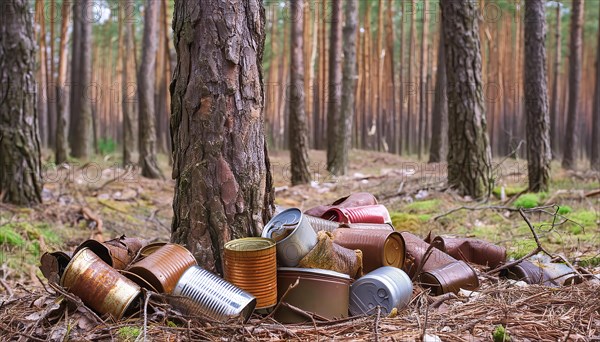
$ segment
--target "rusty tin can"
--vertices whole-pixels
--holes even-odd
[[[298,208],[291,208],[284,211],[272,218],[263,229],[262,234],[262,238],[272,238],[276,241],[276,251],[279,262],[284,266],[294,267],[298,265],[299,261],[311,251],[317,243],[317,235],[303,213]]]
[[[327,211],[332,208],[348,208],[365,206],[370,205],[374,205],[378,204],[377,200],[372,194],[363,192],[359,192],[338,199],[330,205],[321,205],[307,210],[304,214],[320,217]]]
[[[401,234],[404,239],[406,248],[406,255],[404,267],[403,269],[411,278],[414,277],[419,265],[425,261],[422,267],[423,272],[434,270],[454,262],[457,260],[437,248],[431,248],[431,253],[428,258],[424,261],[425,254],[430,245],[420,238],[408,232],[402,232]]]
[[[381,307],[381,311],[384,315],[388,315],[394,308],[401,309],[405,307],[409,302],[412,296],[413,288],[411,280],[405,272],[398,268],[389,266],[384,266],[373,271],[362,277],[352,284],[350,291],[350,302],[349,307],[350,313],[354,316],[365,314],[376,314],[376,307]]]
[[[405,245],[403,237],[400,233],[387,230],[361,229],[340,228],[333,231],[334,242],[346,248],[354,250],[358,249],[363,252],[363,269],[365,273],[373,271],[383,266],[390,266],[402,268],[404,264],[405,254]]]
[[[70,292],[78,296],[85,304],[101,314],[108,314],[115,319],[121,319],[128,311],[133,309],[141,293],[140,287],[136,284],[122,275],[103,261],[94,253],[89,248],[83,248],[75,254],[65,270],[60,281],[62,286],[66,288]]]
[[[145,282],[139,284],[143,286],[148,283],[152,286],[150,289],[163,293],[170,294],[181,276],[188,268],[198,264],[193,255],[184,247],[177,244],[169,243],[162,246],[152,253],[129,267],[127,271],[143,279]]]
[[[458,293],[460,289],[473,290],[477,289],[479,286],[479,281],[476,273],[470,266],[463,261],[455,261],[453,262],[433,270],[430,270],[420,275],[419,281],[423,287],[431,288],[434,295],[439,295],[451,292]]]
[[[273,307],[277,302],[277,278],[276,245],[275,241],[271,239],[250,237],[230,241],[225,244],[224,249],[224,278],[225,280],[255,296],[257,300],[256,309],[263,309]]]
[[[55,283],[59,283],[61,277],[71,260],[71,254],[60,251],[49,253],[47,252],[42,255],[40,262],[40,269],[42,273],[46,278],[50,282]]]
[[[322,218],[333,221],[344,223],[376,223],[378,224],[391,223],[390,215],[386,207],[382,205],[370,205],[366,206],[349,208],[338,208],[334,207],[327,211],[322,216]]]
[[[282,323],[296,323],[310,321],[310,318],[300,314],[289,307],[289,305],[301,309],[305,311],[314,313],[329,319],[342,318],[348,316],[350,277],[347,275],[328,270],[284,267],[278,269],[278,291],[280,298],[288,289],[292,285],[298,280],[298,285],[289,291],[282,303],[275,312],[274,316],[276,320]]]
[[[200,315],[208,317],[217,321],[222,321],[241,316],[245,322],[249,319],[255,309],[256,301],[255,297],[212,273],[203,269],[198,266],[193,266],[186,270],[178,281],[173,291],[173,296],[170,301],[174,306],[180,308],[186,313],[190,315]]]
[[[432,241],[432,243],[436,243],[439,249],[450,255],[456,259],[489,267],[494,268],[498,266],[506,260],[506,249],[500,246],[481,240],[470,238],[457,238],[437,236]]]
[[[125,269],[133,260],[139,251],[145,244],[142,240],[135,238],[127,238],[124,236],[108,241],[102,243],[96,240],[91,239],[84,242],[78,246],[74,253],[75,253],[84,248],[88,248],[110,266],[119,270]]]

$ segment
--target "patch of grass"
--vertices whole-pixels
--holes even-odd
[[[118,329],[117,334],[118,332],[119,340],[122,341],[134,341],[141,333],[141,329],[137,327],[126,326]]]
[[[597,213],[593,211],[585,210],[580,210],[575,212],[574,212],[567,216],[570,219],[582,225],[586,228],[593,228],[597,226],[597,221],[599,218]]]
[[[115,141],[109,138],[100,138],[98,142],[98,148],[101,155],[105,155],[114,153],[116,150],[117,145]]]
[[[511,338],[503,325],[500,325],[496,326],[492,334],[493,340],[495,342],[510,342]]]
[[[507,252],[507,256],[510,258],[518,259],[526,255],[538,247],[533,239],[518,239],[520,240],[515,240],[513,244]]]
[[[170,320],[167,321],[167,325],[168,327],[172,327],[174,328],[178,327],[177,324]]]
[[[579,266],[586,267],[596,267],[600,265],[600,256],[596,256],[580,260],[578,263]]]
[[[58,235],[59,233],[46,223],[22,221],[13,221],[0,226],[0,262],[5,263],[11,268],[17,270],[27,269],[31,265],[36,265],[39,261],[40,254],[46,251],[41,249],[43,245],[52,250],[59,249],[62,243],[62,238]]]
[[[536,207],[540,205],[540,197],[536,194],[523,194],[514,202],[514,206],[517,208],[523,208],[528,209]]]
[[[420,231],[423,224],[426,220],[422,220],[422,218],[418,215],[406,213],[392,212],[391,215],[392,223],[397,231],[403,231],[416,232]]]
[[[22,247],[25,243],[25,239],[18,233],[14,229],[11,224],[7,224],[0,227],[0,244],[15,247]]]
[[[569,206],[560,206],[558,210],[558,214],[563,215],[565,215],[570,213],[574,210]]]
[[[438,209],[439,205],[439,200],[427,200],[423,201],[416,201],[405,206],[404,210],[408,212],[413,213],[432,212]]]

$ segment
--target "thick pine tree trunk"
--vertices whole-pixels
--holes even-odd
[[[28,9],[29,2],[25,0],[14,0],[3,3],[2,12],[0,16],[0,94],[3,94],[0,103],[0,202],[5,202],[21,205],[29,205],[41,202],[42,182],[41,178],[40,145],[39,139],[36,96],[36,83],[33,69],[35,65],[36,47],[32,16]]]
[[[458,190],[461,194],[470,196],[474,198],[483,198],[489,196],[491,189],[491,155],[486,128],[486,122],[481,69],[481,59],[476,4],[467,0],[441,2],[445,40],[445,46],[448,90],[449,136],[450,140],[448,160],[448,181],[450,186]]]
[[[338,156],[335,173],[339,175],[346,175],[348,168],[348,154],[351,147],[352,129],[355,112],[355,96],[357,62],[356,53],[358,18],[358,0],[346,0],[345,14],[346,22],[343,31],[343,51],[344,55],[342,89],[342,97],[340,119],[336,127],[338,132],[336,136],[337,140],[334,147],[339,150],[334,154]]]
[[[567,123],[565,135],[564,148],[562,167],[566,169],[573,169],[576,167],[577,153],[577,145],[578,109],[580,98],[581,81],[582,45],[582,31],[584,7],[584,0],[573,0],[572,8],[569,67],[569,86]]]
[[[339,134],[338,125],[344,124],[340,121],[341,115],[341,97],[342,75],[342,15],[341,0],[332,0],[332,6],[331,27],[329,45],[330,50],[329,59],[329,73],[327,119],[327,170],[337,176],[343,169],[343,165],[341,165],[341,157],[339,154],[340,149],[336,145],[343,139],[338,139],[337,134]]]
[[[56,87],[57,109],[57,113],[55,151],[55,160],[57,164],[65,163],[68,158],[67,127],[68,106],[69,94],[68,89],[65,85],[67,77],[68,47],[67,49],[68,34],[69,10],[70,6],[68,1],[63,1],[62,8],[62,15],[59,54],[60,52]]]
[[[432,118],[432,128],[429,163],[437,163],[446,161],[448,152],[448,114],[447,91],[446,85],[447,81],[446,73],[445,48],[445,42],[442,26],[440,34],[438,56],[437,66],[436,85],[434,99]]]
[[[135,56],[131,51],[135,48],[134,39],[134,29],[132,20],[125,20],[124,27],[124,42],[125,50],[122,56],[123,71],[122,94],[123,130],[123,164],[126,166],[138,163],[138,115],[135,105],[138,98],[138,87],[136,83],[136,75]],[[134,0],[127,0],[125,4],[126,13],[133,13],[134,9]]]
[[[559,109],[559,90],[558,88],[560,76],[561,58],[561,50],[562,46],[561,41],[561,10],[562,6],[557,2],[556,14],[555,35],[554,65],[554,75],[552,87],[552,93],[550,115],[550,134],[552,153],[555,159],[559,150],[558,135],[559,117],[558,113]]]
[[[303,13],[303,0],[290,0],[292,13],[291,14],[291,51],[290,76],[291,82],[289,107],[290,105],[290,118],[287,129],[289,130],[289,142],[291,162],[291,181],[292,185],[305,184],[310,182],[310,173],[308,169],[308,136],[307,119],[305,109],[304,62],[304,36],[303,32],[305,19]]]
[[[528,166],[529,190],[536,192],[548,190],[550,177],[550,163],[552,156],[550,144],[546,65],[546,50],[545,46],[546,32],[544,0],[527,0],[525,4],[525,68],[524,82],[527,148]]]
[[[158,47],[157,24],[157,19],[160,2],[153,0],[147,0],[145,8],[144,28],[142,56],[138,77],[139,113],[139,134],[140,164],[142,176],[148,178],[155,179],[163,177],[162,173],[159,168],[156,156],[156,145],[155,108],[154,102],[155,97],[156,59],[156,52]]]
[[[592,131],[592,140],[591,163],[591,168],[596,171],[600,171],[600,28],[598,34],[598,39],[596,60],[596,81],[593,112],[592,122],[593,126]]]
[[[221,271],[223,244],[232,239],[248,236],[258,236],[272,213],[274,195],[263,125],[264,92],[261,66],[265,39],[265,15],[260,0],[241,0],[230,2],[231,6],[222,6],[221,0],[177,0],[175,4],[174,27],[177,64],[171,86],[172,102],[171,130],[174,150],[174,163],[173,176],[176,180],[172,241],[187,245],[202,266],[208,269]]]

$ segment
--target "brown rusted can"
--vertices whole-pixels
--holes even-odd
[[[377,200],[372,194],[363,192],[355,193],[348,196],[344,197],[338,199],[330,205],[323,205],[312,208],[305,211],[305,214],[318,217],[322,216],[325,212],[334,207],[339,208],[348,208],[365,206],[378,204]]]
[[[133,309],[141,293],[139,286],[119,273],[119,272],[107,264],[88,248],[83,248],[75,254],[65,270],[60,280],[61,285],[70,292],[78,296],[85,304],[101,314],[108,314],[115,319],[119,319]]]
[[[354,250],[358,249],[363,252],[363,269],[366,274],[383,266],[390,266],[402,268],[404,264],[405,254],[405,243],[401,234],[397,232],[391,232],[387,230],[361,229],[339,228],[333,232],[334,242],[346,248]]]
[[[436,247],[455,258],[456,259],[489,267],[494,268],[498,266],[506,260],[506,249],[500,246],[481,240],[470,238],[457,238],[437,236],[432,241],[432,243],[436,243]]]
[[[425,254],[430,245],[420,238],[408,232],[402,232],[401,234],[404,239],[406,248],[406,254],[404,270],[411,278],[414,277],[419,265],[423,262]],[[422,271],[425,272],[436,269],[456,261],[456,259],[436,248],[432,248],[429,256],[422,267]]]
[[[225,244],[224,249],[224,279],[257,298],[256,309],[263,309],[273,307],[277,302],[277,271],[276,242],[271,239],[267,238],[250,237],[230,241]]]
[[[366,206],[349,208],[340,208],[334,207],[324,213],[321,217],[328,220],[344,223],[375,223],[379,224],[390,223],[391,221],[390,215],[386,207],[382,205],[370,205]]]
[[[460,289],[473,290],[477,289],[479,287],[479,283],[477,275],[471,267],[463,261],[454,261],[454,262],[424,273],[419,278],[419,282],[423,286],[431,289],[434,295],[439,295],[451,292],[457,293]]]
[[[74,253],[75,253],[84,248],[88,248],[110,266],[119,270],[125,269],[133,260],[139,251],[145,244],[142,240],[135,238],[128,238],[122,235],[121,237],[111,240],[102,243],[96,240],[91,239],[84,242],[78,246]]]
[[[145,282],[139,284],[145,287],[146,282],[152,286],[150,289],[163,293],[171,294],[174,288],[182,274],[191,266],[197,265],[197,262],[193,255],[184,247],[178,244],[168,243],[158,249],[143,259],[130,266],[127,271],[143,279]]]

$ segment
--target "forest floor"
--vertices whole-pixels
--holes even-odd
[[[144,332],[158,340],[183,338],[199,340],[238,336],[242,339],[313,339],[317,338],[405,340],[420,339],[424,334],[435,335],[445,340],[489,340],[496,326],[503,325],[514,340],[589,340],[600,337],[600,300],[597,295],[599,288],[589,282],[558,289],[539,286],[518,287],[493,276],[484,277],[480,291],[473,295],[460,295],[430,306],[436,299],[417,287],[411,304],[394,318],[368,317],[332,322],[316,322],[307,326],[284,326],[273,321],[253,319],[247,325],[204,323],[195,326],[156,308],[146,325],[141,318],[108,325],[95,320],[79,308],[72,317],[56,317],[59,300],[71,300],[47,285],[38,268],[40,254],[46,251],[72,250],[83,241],[99,234],[108,239],[122,235],[166,242],[170,237],[174,183],[166,157],[159,158],[166,179],[158,181],[143,179],[135,171],[116,168],[114,155],[83,164],[72,163],[66,168],[45,167],[44,204],[28,210],[0,203],[0,338],[47,339],[74,340],[83,339],[134,340]],[[353,151],[348,176],[335,178],[327,173],[324,151],[310,151],[313,182],[309,185],[289,187],[289,157],[286,151],[270,152],[278,205],[306,209],[319,204],[326,204],[353,192],[371,192],[389,209],[396,229],[425,237],[429,232],[479,238],[507,247],[509,258],[519,258],[537,248],[531,232],[516,208],[545,207],[528,213],[544,248],[596,274],[600,273],[600,175],[589,172],[567,172],[553,165],[551,190],[546,193],[525,194],[527,182],[526,161],[513,159],[497,160],[495,175],[497,187],[487,203],[479,203],[447,190],[445,166],[377,152]]]

